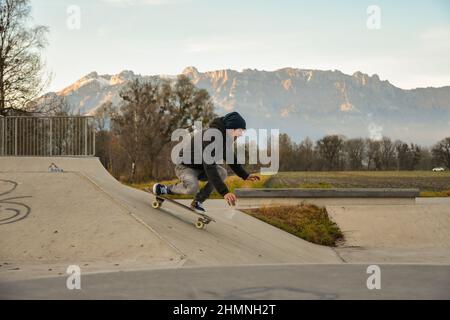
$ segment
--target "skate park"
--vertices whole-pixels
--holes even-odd
[[[269,314],[262,307],[271,306],[271,318],[290,318],[290,314],[305,314],[309,303],[302,300],[342,300],[331,308],[320,308],[315,301],[310,306],[313,314],[362,314],[373,308],[373,301],[359,313],[354,300],[376,300],[379,313],[385,300],[414,300],[400,306],[400,314],[438,311],[428,300],[450,300],[450,44],[449,1],[386,2],[286,1],[225,2],[170,0],[119,0],[73,1],[0,0],[0,300],[45,300],[43,313],[58,313],[48,302],[56,300],[139,300],[145,314],[160,318],[224,316]],[[121,306],[114,304],[111,308],[99,307],[102,316],[109,310],[117,315]]]
[[[152,197],[147,193],[121,184],[108,173],[96,157],[32,157],[0,156],[1,259],[0,274],[0,298],[127,299],[214,299],[265,298],[272,299],[409,298],[449,298],[450,260],[450,202],[446,199],[417,199],[413,190],[404,190],[392,197],[383,197],[379,190],[372,204],[369,197],[309,196],[308,201],[321,201],[346,236],[346,243],[337,247],[326,247],[310,243],[243,213],[238,208],[230,208],[222,200],[209,200],[207,213],[216,220],[201,230],[196,229],[194,216],[169,203],[160,209],[151,208]],[[383,272],[383,290],[367,290],[367,266],[377,264]],[[82,290],[69,291],[66,287],[68,265],[78,265],[82,272]],[[242,206],[260,206],[253,195],[245,196],[246,191],[241,189]],[[285,202],[294,201],[295,197],[286,193]],[[284,199],[282,190],[272,200]],[[49,171],[52,162],[61,170]]]

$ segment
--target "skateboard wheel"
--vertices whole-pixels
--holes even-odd
[[[152,207],[156,209],[160,207],[161,205],[161,203],[160,202],[155,200],[155,201],[152,202]]]
[[[198,220],[195,225],[197,227],[195,228],[202,229],[203,229],[205,224],[204,223],[203,221],[199,220]]]

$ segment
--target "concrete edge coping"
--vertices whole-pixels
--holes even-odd
[[[245,198],[413,198],[418,197],[420,192],[419,189],[391,188],[324,188],[320,189],[296,188],[238,188],[234,190],[238,197]]]

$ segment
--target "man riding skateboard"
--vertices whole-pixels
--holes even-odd
[[[159,183],[154,184],[153,191],[154,195],[177,194],[196,194],[191,206],[196,212],[205,213],[203,202],[208,199],[214,188],[226,200],[229,205],[234,206],[236,202],[237,198],[235,194],[230,192],[224,181],[227,176],[227,170],[223,167],[215,163],[208,163],[204,158],[203,151],[201,158],[201,163],[194,163],[195,148],[191,148],[191,152],[188,156],[190,161],[181,162],[175,166],[175,171],[176,175],[181,181],[177,184],[165,186]],[[221,133],[223,140],[223,158],[227,154],[226,148],[233,147],[235,139],[243,135],[246,129],[246,123],[242,116],[237,112],[232,112],[222,117],[216,118],[212,121],[208,129],[202,132],[203,136],[207,130],[216,129]],[[226,162],[235,174],[244,180],[256,181],[260,179],[258,176],[247,173],[243,167],[236,160],[236,156],[234,156],[233,163]],[[232,138],[233,144],[227,147],[227,135]],[[202,146],[203,150],[213,141],[203,141]],[[207,181],[206,185],[199,190],[199,181]],[[191,137],[191,145],[194,141],[194,137]]]

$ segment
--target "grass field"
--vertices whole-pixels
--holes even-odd
[[[418,188],[421,192],[421,196],[450,196],[450,171],[442,172],[420,171],[344,171],[340,172],[281,172],[271,177],[264,187],[273,188],[371,188]]]
[[[445,197],[450,196],[450,171],[441,172],[421,171],[343,171],[339,172],[281,172],[272,176],[261,176],[261,181],[254,183],[243,181],[234,175],[227,178],[226,182],[231,192],[238,188],[372,188],[418,188],[421,192],[421,196],[426,197],[436,196]],[[145,187],[152,186],[155,181],[148,181],[148,182],[137,184],[130,184],[130,186],[140,189]],[[167,184],[177,183],[177,179],[160,182]],[[221,198],[215,191],[211,198]],[[177,198],[190,198],[190,196],[177,196]],[[203,187],[204,182],[200,183]]]

